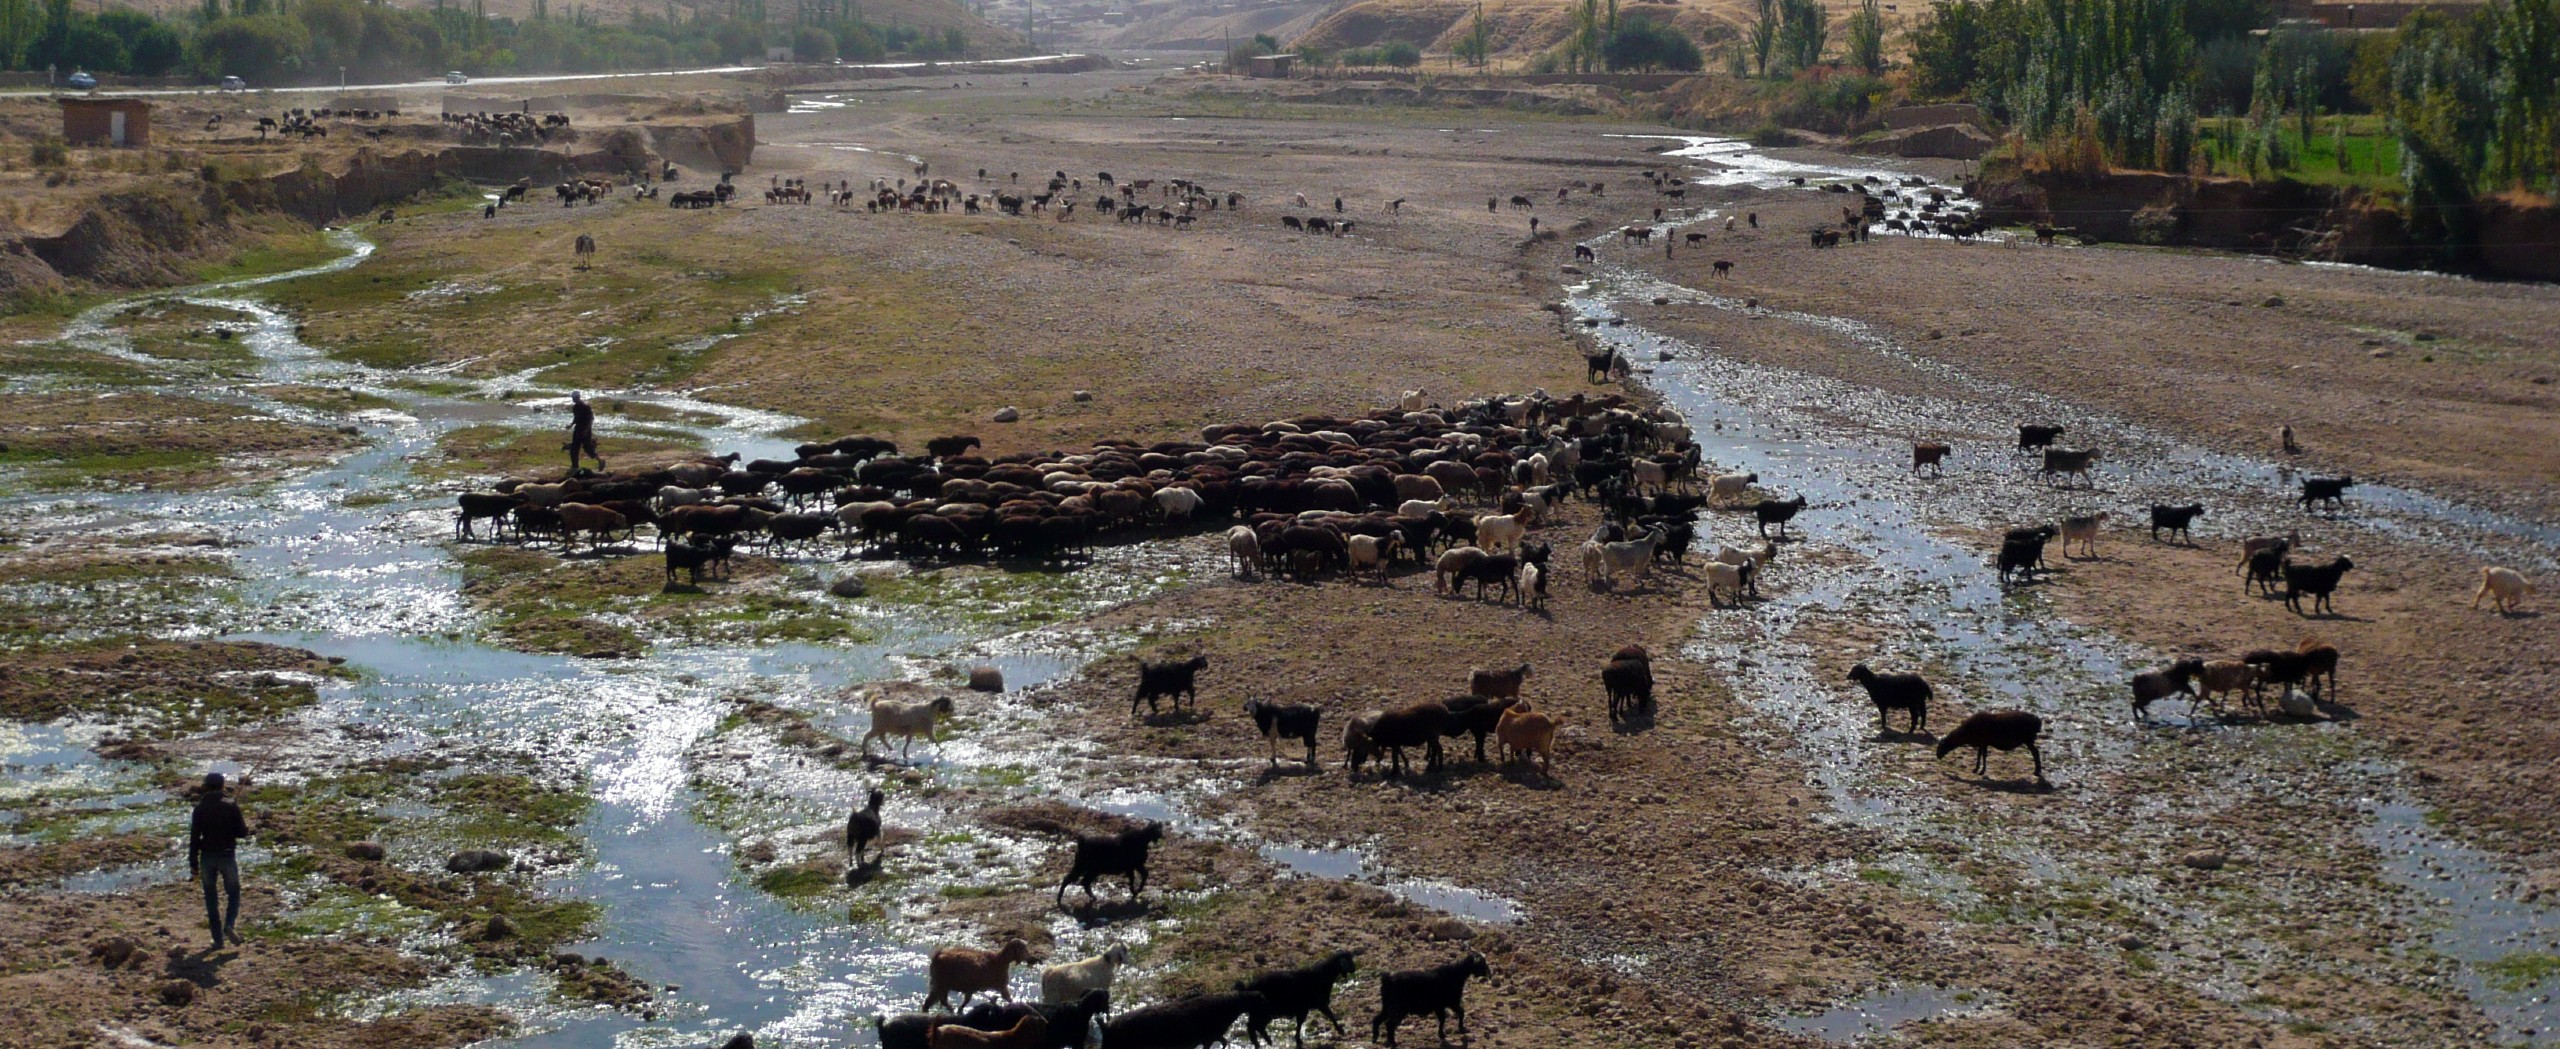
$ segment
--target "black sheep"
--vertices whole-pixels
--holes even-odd
[[[679,571],[687,572],[691,584],[698,585],[704,569],[714,563],[713,547],[706,545],[700,547],[679,539],[667,543],[663,550],[666,586],[673,587],[676,583],[676,576]]]
[[[2066,429],[2061,426],[2056,426],[2021,424],[2018,428],[2018,449],[2023,452],[2040,450],[2051,445]]]
[[[924,1013],[906,1013],[893,1017],[878,1015],[874,1017],[877,1044],[883,1049],[929,1049],[931,1034],[934,1028],[953,1021],[949,1016]]]
[[[1463,567],[1460,574],[1460,583],[1471,580],[1476,584],[1476,596],[1480,601],[1483,597],[1486,586],[1490,584],[1507,591],[1515,604],[1519,598],[1518,582],[1519,560],[1512,552],[1484,556]]]
[[[956,1022],[975,1030],[999,1032],[1010,1030],[1025,1016],[1040,1016],[1046,1024],[1042,1035],[1030,1043],[1030,1049],[1084,1049],[1092,1020],[1108,1011],[1109,992],[1097,989],[1085,992],[1075,1003],[1039,1004],[1028,1002],[980,1002],[962,1014]]]
[[[2194,518],[2203,514],[2204,508],[2199,503],[2182,506],[2154,505],[2150,507],[2152,539],[2157,542],[2161,530],[2166,528],[2192,543],[2189,527]]]
[[[2147,708],[2154,702],[2172,695],[2185,694],[2192,705],[2197,698],[2192,686],[2193,680],[2203,672],[2203,660],[2190,658],[2176,661],[2167,668],[2137,673],[2130,681],[2133,708],[2138,721],[2147,719]]]
[[[2244,582],[2244,593],[2255,591],[2271,596],[2275,594],[2275,583],[2283,577],[2287,548],[2283,546],[2274,546],[2259,550],[2249,555],[2245,563],[2247,573]]]
[[[1424,747],[1425,772],[1438,772],[1443,759],[1441,740],[1452,713],[1443,703],[1426,701],[1400,709],[1381,713],[1369,731],[1370,757],[1381,751],[1389,755],[1388,771],[1390,775],[1401,775],[1409,770],[1405,747]],[[1364,756],[1355,752],[1351,757],[1351,772],[1357,773]]]
[[[2046,539],[2040,535],[2026,538],[2013,537],[2005,540],[1998,556],[1997,565],[2000,584],[2005,588],[2010,585],[2013,572],[2031,583],[2042,562]]]
[[[880,814],[885,798],[883,791],[874,789],[869,792],[866,808],[850,813],[845,831],[845,841],[858,867],[863,864],[866,851],[870,844],[879,838],[882,827]]]
[[[1119,1013],[1103,1026],[1103,1044],[1114,1049],[1201,1049],[1214,1044],[1222,1044],[1238,1019],[1267,1006],[1261,994],[1233,992],[1188,998]]]
[[[2288,688],[2305,682],[2313,671],[2312,659],[2297,651],[2260,649],[2248,652],[2243,656],[2242,661],[2258,668],[2258,678],[2250,683],[2249,698],[2253,709],[2263,713],[2263,690],[2270,685]]]
[[[1962,746],[1976,749],[1975,775],[1987,775],[1987,756],[1990,748],[2008,752],[2023,746],[2028,749],[2034,762],[2036,783],[2047,784],[2037,743],[2043,725],[2041,717],[2025,711],[2003,710],[1978,712],[1969,716],[1938,742],[1936,753],[1940,760]]]
[[[2343,494],[2346,488],[2355,486],[2357,482],[2349,475],[2333,478],[2305,477],[2301,483],[2301,494],[2298,500],[2303,510],[2309,511],[2315,502],[2324,502],[2343,508]]]
[[[1195,656],[1185,661],[1160,663],[1141,661],[1139,681],[1132,701],[1131,714],[1136,716],[1139,703],[1145,702],[1150,716],[1158,712],[1158,697],[1172,697],[1178,713],[1185,697],[1196,698],[1196,673],[1208,665],[1207,656]]]
[[[1483,954],[1472,952],[1458,961],[1426,969],[1394,971],[1383,975],[1380,984],[1381,1009],[1371,1024],[1371,1039],[1393,1048],[1395,1030],[1406,1017],[1434,1014],[1441,1042],[1446,1043],[1446,1024],[1452,1012],[1457,1016],[1462,1042],[1465,1038],[1464,995],[1469,978],[1490,979],[1489,966]]]
[[[1909,733],[1918,733],[1925,727],[1928,701],[1934,696],[1932,687],[1920,675],[1907,673],[1878,674],[1861,662],[1848,672],[1848,680],[1858,683],[1866,690],[1878,711],[1880,732],[1890,734],[1888,711],[1898,709],[1909,713]]]
[[[1319,1014],[1332,1024],[1338,1040],[1343,1029],[1330,1004],[1336,984],[1356,971],[1355,952],[1343,950],[1308,965],[1261,974],[1236,984],[1237,991],[1261,995],[1265,1000],[1262,1007],[1252,1011],[1248,1019],[1249,1041],[1258,1049],[1263,1045],[1271,1020],[1282,1018],[1292,1019],[1296,1044],[1303,1048],[1304,1027],[1310,1014]]]
[[[1316,766],[1316,741],[1321,714],[1320,708],[1309,704],[1277,704],[1256,700],[1248,700],[1243,707],[1269,745],[1271,766],[1277,766],[1276,746],[1280,739],[1302,739],[1306,746],[1306,762],[1311,768]]]
[[[2284,561],[2283,572],[2286,587],[2285,600],[2288,607],[2299,615],[2303,612],[2300,602],[2304,595],[2313,597],[2313,615],[2325,610],[2334,615],[2331,597],[2346,572],[2354,567],[2349,557],[2338,556],[2324,566],[2292,561]]]
[[[1632,645],[1621,648],[1604,667],[1601,677],[1609,698],[1609,713],[1612,723],[1654,710],[1653,684],[1648,653],[1641,646]]]
[[[1786,534],[1786,526],[1807,504],[1806,497],[1800,494],[1791,500],[1764,499],[1753,507],[1759,533],[1763,538],[1767,538],[1769,524],[1779,525],[1779,538],[1783,539]]]
[[[1517,695],[1491,698],[1471,694],[1452,698],[1440,704],[1450,713],[1442,728],[1442,737],[1452,739],[1467,733],[1473,737],[1475,760],[1480,764],[1486,763],[1485,742],[1497,727],[1503,712],[1518,704]]]
[[[1122,875],[1127,878],[1133,901],[1141,892],[1147,879],[1150,846],[1164,838],[1164,827],[1159,821],[1147,821],[1134,829],[1108,834],[1078,836],[1070,869],[1057,890],[1056,902],[1063,907],[1063,895],[1069,885],[1081,884],[1090,901],[1094,897],[1093,882],[1103,876]]]

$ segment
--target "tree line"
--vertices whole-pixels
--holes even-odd
[[[342,68],[367,80],[421,76],[444,72],[603,72],[762,59],[768,45],[790,45],[799,61],[870,61],[897,54],[926,59],[960,56],[969,44],[962,30],[874,24],[862,18],[852,0],[808,0],[786,18],[769,17],[762,0],[744,0],[719,17],[697,6],[688,17],[669,3],[662,16],[636,11],[624,22],[608,22],[577,7],[556,16],[544,0],[524,19],[490,17],[481,0],[404,8],[363,0],[206,0],[183,16],[157,18],[125,8],[88,13],[66,0],[0,0],[0,68],[139,75],[240,76],[256,85],[334,81]]]

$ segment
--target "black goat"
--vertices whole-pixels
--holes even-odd
[[[1987,775],[1987,756],[1990,748],[2010,752],[2022,746],[2029,750],[2034,763],[2036,782],[2047,784],[2037,743],[2043,724],[2041,717],[2025,711],[2002,710],[1973,713],[1939,741],[1935,754],[1941,759],[1961,747],[1972,747],[1976,752],[1975,775]]]
[[[1103,1043],[1113,1049],[1201,1049],[1214,1044],[1222,1044],[1238,1019],[1267,1007],[1263,995],[1246,992],[1231,992],[1183,999],[1119,1013],[1103,1026]]]
[[[1776,523],[1779,527],[1779,538],[1785,538],[1787,525],[1807,504],[1806,497],[1800,494],[1791,500],[1764,499],[1753,507],[1759,533],[1764,538],[1768,538],[1768,526]]]
[[[2271,596],[2275,594],[2275,583],[2283,577],[2288,547],[2276,546],[2259,550],[2249,555],[2245,563],[2247,575],[2244,581],[2244,593],[2255,591]]]
[[[954,1022],[950,1016],[916,1012],[894,1016],[874,1015],[877,1044],[883,1049],[929,1049],[932,1030],[944,1024]]]
[[[1207,657],[1203,654],[1184,661],[1162,663],[1141,661],[1139,678],[1131,707],[1131,715],[1136,716],[1139,702],[1146,703],[1150,716],[1158,712],[1158,697],[1172,697],[1176,711],[1180,711],[1184,698],[1196,698],[1196,674],[1208,665]]]
[[[2060,426],[2021,424],[2018,428],[2018,451],[2025,452],[2041,450],[2051,445],[2066,429]]]
[[[1858,683],[1866,690],[1878,711],[1880,732],[1890,734],[1888,711],[1898,709],[1909,713],[1909,733],[1918,733],[1925,727],[1928,701],[1934,696],[1932,687],[1920,675],[1907,673],[1878,674],[1862,663],[1854,666],[1847,675],[1848,680]]]
[[[1248,699],[1243,709],[1254,721],[1258,730],[1269,745],[1271,766],[1277,766],[1276,747],[1280,739],[1301,739],[1306,745],[1306,762],[1311,768],[1316,766],[1317,736],[1321,714],[1320,708],[1310,704],[1277,704]]]
[[[2288,560],[2284,562],[2283,573],[2286,586],[2285,600],[2288,607],[2298,614],[2302,613],[2301,599],[2307,595],[2313,598],[2312,615],[2325,611],[2334,614],[2331,597],[2345,573],[2355,566],[2347,556],[2339,556],[2323,566]]]
[[[1648,654],[1639,646],[1629,646],[1615,655],[1604,667],[1600,677],[1608,694],[1610,719],[1614,723],[1642,712],[1649,713],[1654,708],[1653,683]]]
[[[2173,695],[2186,694],[2192,707],[2197,698],[2192,686],[2193,680],[2203,672],[2203,660],[2190,658],[2176,661],[2167,668],[2139,672],[2131,680],[2132,704],[2138,722],[2147,719],[2147,710],[2152,703]]]
[[[1473,736],[1475,760],[1480,764],[1486,763],[1485,742],[1498,726],[1502,713],[1520,702],[1516,695],[1493,698],[1471,694],[1452,698],[1440,704],[1450,712],[1442,728],[1442,737],[1452,739],[1467,733]]]
[[[1236,991],[1260,995],[1265,1000],[1262,1007],[1251,1012],[1248,1019],[1249,1041],[1258,1049],[1264,1044],[1271,1021],[1282,1018],[1292,1019],[1296,1045],[1302,1048],[1305,1023],[1310,1014],[1322,1015],[1333,1027],[1338,1040],[1343,1028],[1330,1006],[1335,985],[1356,971],[1355,952],[1344,949],[1308,965],[1261,974],[1237,984]]]
[[[2165,528],[2192,543],[2192,537],[2188,530],[2192,520],[2204,513],[2204,507],[2199,503],[2182,506],[2152,505],[2150,509],[2152,539],[2157,542],[2161,530]]]
[[[1093,882],[1102,876],[1121,875],[1127,877],[1132,900],[1141,893],[1147,879],[1150,847],[1164,837],[1164,827],[1159,821],[1147,821],[1134,829],[1108,834],[1078,836],[1070,869],[1058,888],[1056,902],[1063,907],[1063,895],[1069,885],[1081,884],[1090,902],[1094,895]]]
[[[2349,474],[2333,478],[2307,477],[2301,481],[2301,494],[2298,500],[2303,510],[2309,511],[2315,502],[2324,502],[2343,508],[2343,496],[2345,489],[2355,486],[2357,482]]]
[[[1401,775],[1410,769],[1404,752],[1407,747],[1424,747],[1425,772],[1438,772],[1443,759],[1441,740],[1451,713],[1443,703],[1426,701],[1379,714],[1368,732],[1369,751],[1365,754],[1355,748],[1350,755],[1350,769],[1356,775],[1364,759],[1382,751],[1389,755],[1389,775]]]
[[[2258,668],[2258,677],[2250,684],[2249,697],[2253,710],[2263,713],[2263,690],[2270,685],[2288,688],[2305,682],[2313,670],[2312,660],[2301,652],[2270,649],[2260,649],[2248,652],[2242,657],[2242,661]]]
[[[1383,975],[1380,984],[1381,1009],[1371,1024],[1371,1039],[1393,1048],[1395,1030],[1405,1018],[1428,1014],[1436,1016],[1440,1040],[1445,1044],[1447,1020],[1453,1012],[1457,1018],[1462,1042],[1465,1038],[1464,995],[1469,978],[1491,979],[1489,966],[1483,954],[1472,952],[1458,961],[1426,969],[1394,971]]]
[[[2046,539],[2040,535],[2026,538],[2012,538],[2005,540],[1998,556],[1997,567],[2000,583],[2004,588],[2010,585],[2013,572],[2031,583],[2042,564]]]
[[[845,831],[845,842],[857,866],[862,865],[867,848],[880,837],[882,826],[880,814],[885,798],[883,791],[874,789],[869,792],[866,808],[850,813]]]
[[[687,572],[689,583],[698,585],[706,568],[712,569],[715,577],[724,566],[735,543],[734,537],[722,536],[698,545],[680,539],[668,542],[664,548],[665,584],[670,587],[675,585],[677,571]]]
[[[1085,992],[1075,1003],[1041,1004],[1026,1002],[982,1002],[973,1006],[954,1021],[971,1029],[993,1032],[1009,1031],[1025,1016],[1038,1016],[1046,1023],[1043,1033],[1029,1044],[1032,1049],[1084,1049],[1091,1021],[1109,1010],[1109,992],[1097,989]]]

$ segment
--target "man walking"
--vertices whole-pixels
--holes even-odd
[[[591,405],[584,401],[581,394],[572,392],[572,419],[568,449],[571,461],[571,473],[575,473],[579,467],[581,452],[594,459],[599,470],[603,469],[605,465],[598,450],[594,434],[594,412]]]
[[[239,841],[251,835],[239,806],[225,796],[225,779],[220,772],[208,773],[192,815],[188,846],[188,861],[191,877],[201,880],[214,950],[222,948],[227,939],[235,945],[240,941],[234,929],[241,898],[240,878],[236,853]],[[217,893],[217,885],[227,894],[227,911]]]

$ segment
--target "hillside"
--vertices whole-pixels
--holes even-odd
[[[1021,45],[1019,28],[1004,28],[979,17],[974,4],[966,6],[954,0],[859,0],[853,6],[861,18],[871,23],[933,30],[961,27],[974,49],[1002,51]],[[738,8],[734,3],[693,0],[545,0],[550,17],[562,20],[579,14],[608,23],[627,22],[636,11],[663,18],[671,12],[679,19],[692,19],[698,12],[709,17],[723,17]],[[201,7],[197,0],[130,0],[125,5],[160,16],[182,15]],[[522,19],[531,17],[536,0],[481,0],[490,16]],[[770,7],[772,24],[785,36],[791,24],[788,7]],[[389,6],[409,8],[434,7],[432,0],[384,0]]]
[[[1289,44],[1294,47],[1344,48],[1373,46],[1393,39],[1418,43],[1427,53],[1445,53],[1470,30],[1477,5],[1471,0],[1345,0]],[[1495,54],[1524,57],[1548,50],[1571,35],[1575,3],[1570,0],[1485,0],[1482,7]],[[1679,28],[1703,40],[1713,60],[1716,43],[1736,36],[1754,8],[1747,0],[1707,0],[1703,2],[1621,0],[1619,18],[1643,17]],[[1842,0],[1826,0],[1838,21],[1853,5]]]

